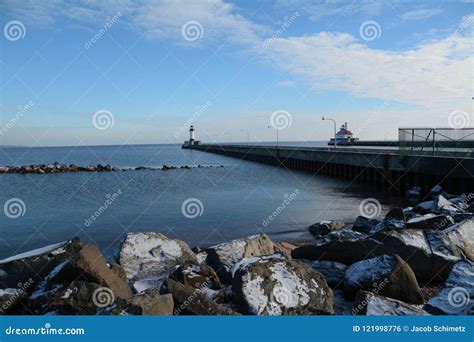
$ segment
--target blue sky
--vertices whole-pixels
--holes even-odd
[[[274,111],[284,111],[285,127],[280,132],[281,140],[327,140],[333,129],[329,122],[321,122],[321,115],[331,116],[341,123],[345,120],[361,139],[396,139],[398,127],[464,125],[472,124],[472,95],[474,6],[472,2],[314,1],[161,1],[27,1],[3,0],[0,4],[0,15],[3,32],[1,39],[0,144],[37,146],[154,143],[179,143],[187,137],[186,127],[191,123],[197,127],[198,139],[218,141],[245,141],[247,130],[254,141],[273,140],[276,132],[269,128]]]

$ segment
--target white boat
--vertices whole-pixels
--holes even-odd
[[[337,145],[350,145],[360,139],[353,137],[353,133],[347,128],[347,122],[341,126],[340,130],[336,134],[335,138],[331,138],[329,142],[328,141],[328,145],[332,146]]]

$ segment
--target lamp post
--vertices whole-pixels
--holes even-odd
[[[274,128],[276,131],[277,144],[276,146],[278,151],[279,143],[279,135],[278,131],[279,131],[278,129],[273,127],[274,126],[269,125],[268,128]]]
[[[330,118],[324,117],[322,117],[323,122],[325,120],[327,120],[332,121],[334,125],[334,148],[338,147],[337,146],[336,131],[337,133],[337,125],[335,120]]]
[[[247,130],[241,129],[241,132],[246,132],[247,136],[247,144],[249,144],[249,131]]]

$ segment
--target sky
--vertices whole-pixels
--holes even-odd
[[[259,0],[233,1],[211,0],[164,1],[60,0],[0,0],[0,18],[3,34],[0,39],[0,145],[45,146],[124,144],[178,143],[188,138],[188,125],[194,124],[197,138],[203,141],[222,142],[255,141],[274,141],[277,128],[281,141],[328,140],[333,134],[332,122],[321,120],[322,115],[336,120],[338,126],[344,122],[362,140],[397,139],[399,127],[473,127],[473,46],[474,6],[472,1],[402,1],[345,1]]]

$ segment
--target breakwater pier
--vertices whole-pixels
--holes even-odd
[[[471,152],[448,151],[435,153],[419,151],[372,149],[338,148],[295,147],[291,146],[262,146],[223,144],[201,144],[192,146],[191,149],[257,162],[324,175],[363,182],[381,186],[389,190],[403,193],[415,186],[420,186],[423,191],[427,191],[433,186],[440,183],[447,191],[458,192],[474,192],[474,157]]]

